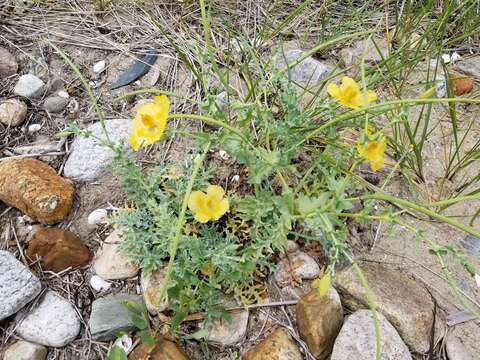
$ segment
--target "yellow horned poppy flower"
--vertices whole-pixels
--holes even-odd
[[[166,96],[163,95],[154,97],[154,101],[140,106],[132,122],[133,124],[133,128],[129,140],[131,147],[136,151],[142,146],[150,145],[161,139],[163,135],[166,126],[170,103]]]
[[[370,166],[373,171],[377,171],[383,167],[384,163],[384,155],[386,148],[386,140],[384,136],[380,136],[377,140],[367,140],[364,144],[360,143],[357,144],[357,150],[361,156],[370,162]]]
[[[206,194],[201,191],[196,191],[192,192],[189,198],[188,205],[189,209],[193,212],[196,220],[201,223],[205,223],[211,220],[219,220],[229,209],[229,202],[227,198],[223,198],[225,193],[222,187],[215,185],[209,185]]]
[[[327,92],[340,103],[345,106],[354,109],[356,109],[368,104],[369,103],[377,100],[377,97],[374,91],[369,90],[362,92],[359,86],[355,81],[355,80],[349,77],[343,77],[342,82],[340,86],[332,83],[328,84],[327,88]]]

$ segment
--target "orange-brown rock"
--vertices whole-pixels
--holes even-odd
[[[460,78],[452,79],[451,82],[452,88],[455,95],[456,96],[460,96],[468,93],[472,91],[474,85],[474,81],[472,78],[464,77],[465,78]]]
[[[41,262],[44,269],[59,272],[69,267],[73,268],[87,264],[91,257],[91,253],[78,236],[68,230],[53,228],[43,228],[34,233],[29,243],[27,255],[34,260],[36,255],[41,258]]]
[[[17,73],[18,69],[18,64],[15,58],[8,50],[3,47],[0,47],[0,78],[7,77]]]
[[[72,184],[57,174],[55,170],[48,165],[38,160],[32,159],[18,159],[0,163],[0,199],[6,203],[19,209],[24,213],[43,224],[53,224],[61,221],[66,217],[72,206],[74,191]]]
[[[141,344],[135,348],[129,356],[128,359],[133,360],[188,360],[188,358],[184,352],[179,348],[177,344],[162,337],[156,337],[156,343],[152,346],[150,346],[145,344]]]
[[[327,358],[332,350],[334,342],[343,325],[343,310],[339,295],[332,286],[324,296],[320,297],[318,290],[314,289],[300,299],[296,306],[297,314],[297,325],[300,336],[306,343],[310,351],[317,359],[322,360]]]
[[[279,328],[274,331],[266,338],[248,351],[242,358],[242,360],[302,360],[303,356],[300,352],[298,347],[286,330]]]

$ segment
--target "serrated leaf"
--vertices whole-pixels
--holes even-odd
[[[147,323],[144,317],[143,318],[143,314],[141,315],[136,314],[132,314],[132,315],[131,319],[135,327],[136,327],[141,330],[143,330],[147,327]]]
[[[127,360],[127,356],[123,349],[117,346],[113,346],[107,358],[107,360]]]
[[[155,345],[155,340],[152,335],[150,331],[151,330],[146,329],[140,332],[140,338],[142,343],[146,345],[151,346]]]

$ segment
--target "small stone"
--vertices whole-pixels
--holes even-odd
[[[103,341],[109,341],[115,338],[120,331],[127,332],[135,329],[134,323],[132,321],[132,314],[124,304],[126,301],[141,302],[141,297],[139,296],[119,293],[120,294],[110,295],[95,300],[92,304],[92,309],[89,322],[89,326],[92,337],[96,340]]]
[[[41,130],[42,126],[41,124],[32,124],[28,126],[27,132],[30,134],[32,134]]]
[[[302,360],[303,358],[302,354],[301,354],[297,345],[286,330],[280,328],[273,331],[269,336],[252,348],[242,357],[242,360]]]
[[[333,287],[330,287],[327,293],[321,298],[316,288],[309,293],[302,297],[296,306],[297,314],[297,325],[300,336],[306,343],[311,353],[318,359],[322,360],[327,358],[331,351],[334,342],[343,324],[343,310],[339,295]]]
[[[77,181],[84,182],[88,182],[96,180],[101,176],[106,173],[108,167],[113,160],[115,154],[111,149],[100,143],[95,137],[105,140],[106,138],[104,131],[100,123],[96,123],[85,129],[91,132],[92,136],[87,138],[79,136],[74,139],[72,146],[72,151],[65,165],[64,170],[65,176]],[[115,143],[126,143],[130,133],[131,125],[131,121],[124,119],[105,120],[105,126],[111,141]]]
[[[41,263],[44,269],[56,272],[60,272],[70,267],[74,268],[85,265],[89,262],[91,255],[89,250],[84,244],[78,236],[68,230],[55,228],[43,228],[34,233],[30,241],[26,254],[33,260],[37,256],[41,259]]]
[[[21,340],[13,344],[8,347],[5,351],[3,360],[45,360],[48,351],[45,347],[37,344]]]
[[[23,339],[47,346],[56,347],[63,347],[75,339],[80,331],[80,323],[75,310],[69,301],[52,291],[48,290],[35,308],[24,318],[18,315],[16,319],[18,323],[16,331]]]
[[[57,92],[57,96],[65,99],[69,99],[70,97],[69,93],[63,90],[61,90]]]
[[[47,98],[46,98],[43,105],[44,110],[51,113],[59,113],[64,110],[68,103],[68,99],[63,97],[57,96],[51,96]]]
[[[177,344],[162,337],[156,337],[156,342],[153,346],[151,345],[141,344],[136,347],[128,357],[129,360],[188,360],[187,355],[183,351]]]
[[[288,71],[292,81],[301,85],[307,85],[314,86],[320,84],[321,81],[327,77],[331,70],[327,66],[311,57],[307,57],[302,61]],[[301,50],[298,49],[294,50],[288,50],[277,55],[277,66],[281,69],[285,69],[289,65],[293,64],[300,58],[304,56],[305,52]]]
[[[34,75],[30,74],[25,74],[20,77],[14,89],[14,94],[31,99],[39,98],[44,94],[45,90],[45,83],[41,79]]]
[[[74,189],[70,182],[58,175],[55,170],[46,164],[38,160],[32,159],[17,159],[0,163],[0,199],[11,206],[18,208],[24,213],[43,224],[53,224],[62,221],[68,214],[71,208],[73,200]]]
[[[357,42],[355,48],[346,48],[341,50],[340,55],[342,59],[343,65],[346,67],[353,65],[358,65],[362,58],[363,58],[366,63],[378,63],[389,57],[388,56],[388,51],[389,45],[388,41],[382,38],[376,38],[374,39],[364,40]]]
[[[15,313],[36,297],[41,292],[41,284],[38,278],[31,273],[29,269],[16,259],[13,255],[6,251],[0,251],[0,321]]]
[[[114,231],[106,238],[101,248],[98,252],[93,265],[95,273],[104,279],[111,280],[124,279],[132,277],[137,275],[139,271],[139,267],[133,263],[120,251],[119,246],[121,239],[118,231]]]
[[[459,337],[449,334],[448,334],[446,338],[446,350],[449,360],[474,360],[474,358],[468,351],[463,344],[463,343]]]
[[[17,154],[42,154],[54,152],[57,152],[61,150],[61,142],[55,142],[47,140],[39,140],[31,144],[23,146],[19,146],[14,148],[14,152]]]
[[[368,263],[361,263],[361,269],[371,289],[378,312],[382,313],[396,328],[404,341],[415,351],[423,353],[429,349],[431,328],[433,323],[433,303],[429,294],[423,287],[408,276],[401,272],[380,264]],[[338,273],[336,277],[336,287],[340,294],[345,307],[353,311],[369,308],[364,287],[352,267]],[[437,326],[441,326],[441,321],[436,321]],[[438,329],[437,334],[442,333],[442,329]]]
[[[112,284],[111,283],[104,280],[100,277],[96,275],[93,275],[90,280],[90,284],[93,289],[98,292],[104,291],[108,291],[111,287]]]
[[[373,317],[371,311],[367,310],[358,310],[347,318],[334,344],[331,360],[360,359],[375,359],[375,333]],[[380,324],[381,344],[381,360],[412,360],[408,347],[404,343],[395,329],[381,313],[377,313]]]
[[[108,211],[105,209],[96,209],[89,214],[87,218],[87,223],[90,225],[96,225],[100,223],[106,219],[108,215]]]
[[[477,79],[478,81],[480,78],[480,55],[475,55],[475,56],[463,59],[463,60],[457,62],[455,66],[455,69],[462,72],[467,75],[471,76]]]
[[[133,345],[133,342],[131,337],[126,334],[125,334],[120,337],[119,337],[115,340],[113,345],[118,347],[122,349],[124,352],[128,354],[130,351]]]
[[[230,322],[220,318],[212,321],[213,322],[206,327],[207,333],[205,339],[206,341],[215,343],[224,346],[230,346],[237,343],[243,339],[246,333],[249,316],[249,311],[245,309],[244,309],[230,313],[231,317],[231,321]],[[234,301],[225,301],[225,306],[235,306]]]
[[[144,298],[147,308],[150,313],[155,314],[162,312],[168,307],[168,301],[161,301],[160,296],[161,288],[163,284],[165,269],[163,268],[154,270],[150,275],[146,275],[143,271],[141,277],[141,285]]]
[[[5,101],[0,104],[0,122],[7,126],[16,126],[21,124],[26,118],[28,110],[27,105],[22,101],[15,99],[11,99]]]
[[[281,285],[300,279],[314,279],[318,277],[320,273],[320,268],[314,259],[305,253],[298,251],[282,259],[279,263],[277,272],[275,272],[274,277],[275,281]]]
[[[3,78],[16,74],[18,70],[18,64],[14,56],[5,48],[0,46],[0,78]]]
[[[465,94],[467,94],[471,92],[474,86],[474,80],[471,78],[457,78],[451,80],[451,83],[453,90],[455,96],[461,96]]]
[[[96,74],[100,74],[101,73],[105,70],[106,66],[106,62],[105,59],[94,64],[93,68],[93,72]]]

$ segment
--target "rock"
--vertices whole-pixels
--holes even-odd
[[[295,280],[304,279],[314,279],[318,277],[320,273],[320,268],[314,259],[305,253],[298,251],[280,260],[277,270],[274,275],[274,280],[281,285],[283,285]]]
[[[134,323],[132,321],[132,313],[124,306],[125,301],[141,302],[141,297],[140,296],[118,293],[120,294],[110,295],[95,300],[92,304],[92,309],[89,322],[89,326],[92,337],[96,340],[103,341],[109,341],[115,338],[118,332],[122,331],[127,332],[135,329]]]
[[[59,152],[62,146],[62,142],[57,142],[45,140],[40,140],[28,145],[15,147],[13,151],[17,154],[41,154],[55,152]]]
[[[31,273],[29,269],[16,259],[13,255],[6,251],[0,251],[0,321],[15,313],[36,297],[41,292],[41,284],[38,278]]]
[[[21,340],[13,344],[8,347],[5,351],[3,360],[45,360],[47,355],[47,349],[43,346],[33,343]]]
[[[480,55],[475,55],[475,56],[468,58],[466,58],[456,63],[455,68],[456,70],[460,71],[465,74],[473,77],[477,79],[478,81],[480,78]]]
[[[342,59],[343,65],[346,67],[353,65],[358,65],[363,57],[366,63],[378,63],[382,61],[388,57],[388,51],[389,45],[388,41],[382,38],[376,38],[374,39],[364,40],[357,42],[355,48],[346,48],[341,50],[340,55]],[[364,57],[365,48],[367,47],[366,52]]]
[[[319,84],[323,79],[327,77],[331,70],[327,66],[311,57],[308,57],[288,71],[288,73],[292,81],[301,85],[307,85],[314,86]],[[287,64],[290,65],[294,63],[306,53],[301,50],[297,49],[295,50],[287,50],[277,56],[277,66],[281,69],[285,69]]]
[[[108,215],[108,211],[105,209],[96,209],[89,214],[87,218],[87,223],[90,225],[96,225],[100,223],[106,219]]]
[[[311,353],[318,359],[322,360],[327,358],[331,351],[334,341],[342,326],[343,322],[343,310],[339,295],[332,286],[327,293],[321,298],[317,289],[314,289],[300,299],[296,306],[297,316],[297,325],[300,336],[306,343]]]
[[[155,314],[162,312],[168,307],[168,301],[160,301],[160,295],[161,287],[163,282],[165,269],[162,268],[154,270],[150,275],[146,275],[143,271],[141,277],[141,283],[142,291],[147,308],[150,313]]]
[[[111,283],[104,280],[100,277],[96,275],[93,275],[90,280],[90,284],[93,289],[98,292],[104,291],[108,291],[111,287],[112,284]]]
[[[423,353],[429,349],[430,335],[433,319],[433,304],[430,296],[424,288],[402,272],[394,270],[380,264],[368,263],[362,263],[361,268],[373,293],[377,309],[395,326],[402,338],[413,350]],[[369,308],[365,294],[365,289],[351,267],[337,274],[336,279],[336,287],[342,298],[343,305],[352,311]]]
[[[14,89],[14,94],[31,99],[39,98],[44,94],[45,90],[45,83],[41,79],[34,75],[30,74],[25,74],[20,77]]]
[[[215,319],[206,327],[207,333],[205,340],[211,342],[224,346],[230,346],[242,340],[246,333],[249,316],[249,311],[244,309],[231,313],[231,320],[230,322],[223,319]],[[225,305],[232,307],[236,305],[236,303],[232,301],[225,301]]]
[[[106,62],[105,59],[94,64],[93,68],[93,72],[96,74],[100,74],[101,73],[105,70],[106,66]]]
[[[47,62],[44,56],[39,52],[35,55],[35,58],[31,64],[28,74],[34,75],[44,81],[48,81],[49,75],[49,67]]]
[[[133,263],[120,251],[119,246],[121,239],[118,231],[114,231],[104,241],[103,246],[99,249],[93,264],[95,273],[104,279],[111,280],[124,279],[136,276],[139,271],[139,267]]]
[[[30,134],[32,134],[41,130],[42,126],[41,124],[30,124],[28,127],[27,132]]]
[[[187,356],[177,344],[162,337],[156,337],[156,342],[153,346],[147,345],[142,343],[136,347],[128,357],[129,360],[188,360]]]
[[[6,203],[21,210],[22,212],[43,224],[53,224],[62,221],[68,214],[71,208],[73,200],[74,189],[70,182],[59,176],[54,169],[39,160],[31,159],[17,159],[0,163],[0,199]]]
[[[18,70],[18,64],[14,56],[5,48],[0,46],[0,78],[3,78],[16,74]]]
[[[373,318],[370,310],[358,310],[347,318],[334,344],[331,360],[360,359],[375,359],[375,334]],[[408,347],[404,343],[395,329],[381,313],[378,314],[380,324],[381,342],[381,360],[412,360]]]
[[[15,99],[11,99],[5,101],[0,104],[0,122],[7,126],[16,126],[21,124],[25,119],[27,115],[28,109],[26,104],[22,101]]]
[[[48,290],[35,308],[24,318],[18,314],[16,319],[18,323],[16,330],[19,336],[26,340],[34,342],[42,345],[54,347],[63,347],[75,339],[80,331],[80,323],[75,310],[71,304],[65,299],[53,291]]]
[[[303,358],[296,343],[291,337],[287,331],[282,328],[278,328],[262,341],[248,351],[242,358],[242,360],[302,360]]]
[[[84,244],[78,236],[68,230],[55,228],[43,228],[34,233],[30,241],[26,254],[33,260],[37,256],[41,259],[41,263],[44,269],[56,272],[60,272],[70,267],[74,268],[85,265],[89,262],[91,255],[89,250]]]
[[[470,354],[469,354],[467,350],[463,344],[460,338],[457,337],[450,334],[448,334],[446,338],[446,350],[449,360],[474,360],[474,357]]]
[[[58,113],[64,110],[68,103],[68,99],[60,96],[51,96],[47,98],[46,98],[43,105],[44,110],[51,113]]]
[[[474,80],[471,78],[457,78],[451,80],[451,83],[453,90],[455,96],[459,96],[470,93],[471,92],[474,86]]]
[[[97,179],[106,172],[107,168],[114,158],[114,152],[110,149],[98,142],[93,136],[103,139],[106,139],[103,129],[99,122],[88,127],[87,130],[92,132],[92,137],[87,138],[81,137],[76,137],[72,145],[72,151],[65,165],[64,170],[65,176],[77,181],[84,182],[89,182]],[[105,120],[105,125],[111,141],[115,143],[126,142],[130,133],[131,125],[129,120],[121,119]]]

